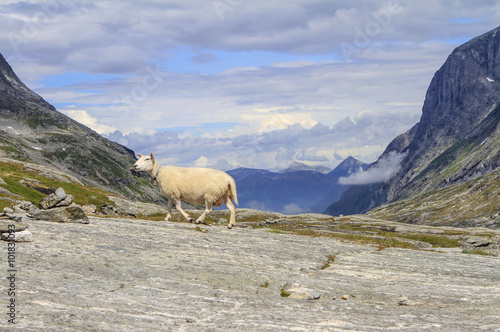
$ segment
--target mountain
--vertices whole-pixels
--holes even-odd
[[[323,173],[327,173],[331,171],[329,168],[322,166],[310,166],[304,163],[296,162],[294,162],[289,168],[282,170],[279,171],[279,173],[284,173],[296,171],[315,171]]]
[[[319,201],[311,207],[311,211],[316,212],[323,212],[328,206],[334,202],[338,201],[349,186],[338,183],[338,180],[342,177],[346,177],[361,170],[365,169],[370,165],[357,160],[351,156],[346,159],[333,170],[327,174],[335,183],[330,191]]]
[[[471,181],[477,181],[500,167],[500,136],[499,132],[500,104],[500,26],[456,48],[449,56],[444,64],[434,75],[426,94],[420,121],[407,132],[394,139],[375,163],[369,167],[367,171],[378,166],[391,155],[399,155],[402,159],[393,177],[384,182],[351,186],[343,195],[339,201],[329,206],[324,212],[333,215],[359,213],[363,213],[383,204],[410,199]],[[498,197],[491,197],[491,212],[486,212],[494,216],[498,209],[494,202],[498,202]],[[456,213],[454,220],[458,220],[463,217],[463,213]],[[481,187],[477,189],[485,192],[492,188]],[[463,202],[471,200],[467,197],[461,197]]]
[[[287,170],[276,172],[258,169],[240,168],[226,172],[235,179],[238,193],[239,207],[244,207],[277,212],[288,214],[307,212],[322,212],[328,203],[332,203],[334,199],[338,199],[347,186],[339,185],[338,178],[357,171],[366,165],[349,156],[331,172],[325,174],[319,171],[300,164],[295,164]]]
[[[126,147],[106,139],[85,126],[60,113],[40,96],[29,89],[17,76],[4,58],[0,53],[0,157],[9,158],[54,167],[77,178],[87,185],[99,187],[115,193],[132,199],[159,202],[166,202],[151,185],[149,180],[144,175],[136,173],[130,170],[135,160],[134,152]]]

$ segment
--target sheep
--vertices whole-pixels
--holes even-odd
[[[166,166],[160,167],[152,152],[149,156],[144,156],[137,154],[138,158],[137,162],[133,165],[135,171],[147,171],[153,178],[153,185],[158,185],[162,194],[168,197],[168,211],[166,221],[171,221],[171,209],[174,202],[177,210],[190,222],[194,220],[181,208],[181,200],[197,205],[205,205],[205,210],[196,221],[196,223],[202,223],[207,215],[211,212],[213,206],[219,207],[224,203],[230,211],[230,217],[228,227],[230,230],[235,224],[235,207],[232,202],[232,199],[237,204],[236,184],[233,178],[225,172],[213,169],[194,167],[182,167]]]

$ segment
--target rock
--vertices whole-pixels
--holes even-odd
[[[293,284],[290,288],[286,287],[284,289],[285,292],[289,294],[288,298],[296,299],[300,299],[315,300],[319,299],[321,295],[319,292],[309,289],[297,284]]]
[[[343,300],[349,300],[350,296],[349,298],[349,295],[344,295],[340,298]]]
[[[5,217],[0,217],[0,233],[7,232],[12,229],[16,232],[18,232],[24,230],[28,228],[28,224],[24,221],[15,221],[9,218]]]
[[[410,304],[410,303],[407,297],[405,296],[401,296],[398,300],[398,305],[401,306],[409,306]]]
[[[61,188],[58,188],[55,192],[56,197],[60,199],[60,200],[64,200],[65,199],[67,195],[64,189],[60,187]]]
[[[6,207],[3,209],[3,213],[7,214],[11,214],[14,213],[14,210],[8,207]]]
[[[193,231],[194,227],[186,222],[160,222],[126,218],[90,218],[92,226],[73,223],[64,225],[36,220],[30,220],[30,227],[36,228],[36,245],[22,245],[16,258],[19,263],[19,290],[23,300],[20,308],[26,314],[18,317],[22,330],[34,331],[48,325],[55,330],[84,330],[94,323],[95,329],[114,331],[231,331],[347,331],[389,331],[393,330],[424,331],[460,331],[497,330],[500,306],[498,295],[500,260],[493,257],[392,248],[382,249],[340,241],[335,238],[302,236],[269,232],[262,229],[211,227],[209,233]],[[322,293],[319,300],[294,300],[279,296],[281,290],[288,282],[292,286],[307,288]],[[337,253],[334,269],[300,271],[301,266],[320,266],[331,253]],[[411,300],[410,306],[398,306],[397,301],[403,295]],[[356,301],[339,299],[344,294],[355,294]],[[334,294],[338,301],[330,300]]]
[[[95,214],[97,211],[97,207],[95,205],[91,204],[86,204],[88,205],[83,205],[82,208],[87,215],[90,214]]]
[[[69,206],[50,208],[52,209],[41,210],[37,212],[32,214],[33,218],[40,220],[52,221],[57,222],[70,222],[85,223],[89,223],[88,218],[81,206],[74,203]]]
[[[0,185],[6,185],[7,184],[0,176]]]
[[[2,233],[1,238],[1,239],[5,241],[24,242],[31,242],[33,241],[33,237],[32,233],[28,230],[24,230],[19,232],[9,233]]]
[[[473,236],[466,238],[464,241],[469,244],[473,246],[472,247],[476,248],[481,247],[487,247],[494,243],[492,241],[492,239],[491,238],[475,236]]]
[[[13,207],[15,213],[23,213],[30,214],[39,211],[39,208],[34,205],[30,202],[29,201],[25,201],[18,204]]]
[[[54,193],[52,193],[50,194],[44,198],[39,202],[39,206],[43,209],[49,209],[54,207],[63,199],[58,198]]]
[[[114,205],[106,204],[100,206],[100,212],[105,215],[116,216],[118,215],[118,211]]]
[[[118,213],[118,214],[136,216],[140,215],[147,216],[157,214],[166,214],[167,212],[166,207],[160,205],[149,203],[137,202],[133,202],[124,198],[116,196],[108,196],[108,199],[112,201],[114,204]]]
[[[16,222],[22,222],[25,215],[23,214],[13,213],[11,214],[6,214],[7,217]]]
[[[67,195],[63,200],[56,204],[56,207],[65,206],[70,206],[73,202],[74,197],[71,195]]]
[[[114,196],[107,197],[112,201],[113,201],[114,205],[105,205],[101,206],[101,212],[108,215],[128,215],[136,217],[138,213],[138,207],[139,203],[130,201],[120,197]]]

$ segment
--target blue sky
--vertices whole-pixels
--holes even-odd
[[[495,1],[466,1],[452,0],[430,1],[390,0],[372,1],[274,0],[223,0],[131,1],[40,0],[22,1],[3,0],[0,5],[0,51],[24,83],[54,105],[61,112],[88,126],[99,133],[144,154],[154,151],[162,163],[189,166],[209,166],[226,170],[238,167],[249,167],[279,170],[297,162],[333,168],[345,158],[351,155],[365,162],[374,162],[390,141],[419,121],[426,90],[432,77],[455,47],[474,37],[495,28],[500,20],[500,5]]]

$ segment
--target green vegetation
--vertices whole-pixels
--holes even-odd
[[[73,195],[75,203],[82,205],[87,204],[93,204],[98,206],[102,204],[113,204],[106,196],[111,194],[99,188],[89,187],[75,183],[60,182],[38,174],[34,171],[24,169],[22,164],[12,163],[0,162],[0,172],[2,179],[7,183],[4,187],[12,193],[20,196],[25,200],[31,201],[34,205],[47,195],[33,188],[24,186],[18,183],[20,180],[31,181],[35,181],[45,188],[57,188],[62,187],[69,194]],[[12,205],[12,203],[4,200],[0,200],[0,208]],[[0,197],[7,197],[10,195],[0,193]],[[19,197],[14,198],[19,199]]]
[[[284,290],[286,289],[281,289],[280,292],[281,297],[289,297],[291,294],[288,292]]]
[[[469,254],[484,255],[486,256],[490,255],[487,251],[475,249],[473,250],[463,250],[462,253]]]
[[[319,268],[322,270],[327,268],[331,266],[331,264],[335,262],[336,254],[332,254],[334,255],[328,255],[327,257],[327,261]]]

